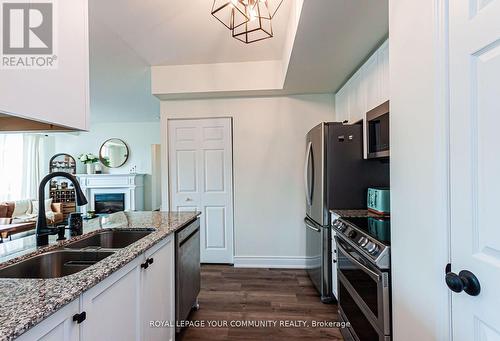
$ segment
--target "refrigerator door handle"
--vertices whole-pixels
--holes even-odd
[[[305,164],[304,171],[305,188],[307,204],[310,206],[312,205],[312,191],[309,183],[308,170],[312,152],[312,142],[309,142],[307,148]],[[314,169],[313,171],[313,177],[314,175]]]
[[[309,219],[305,218],[304,221],[305,224],[307,228],[308,228],[316,232],[320,232],[320,229],[316,227],[311,223],[310,224]]]

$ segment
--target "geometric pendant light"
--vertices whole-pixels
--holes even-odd
[[[211,14],[230,30],[231,30],[235,27],[243,24],[249,20],[249,17],[246,16],[246,6],[238,0],[214,0]]]
[[[283,2],[283,0],[214,0],[212,8],[212,15],[218,19],[222,23],[232,32],[232,37],[247,44],[259,41],[273,37],[272,20]]]

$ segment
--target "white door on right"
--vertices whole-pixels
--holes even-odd
[[[499,220],[500,188],[500,0],[451,0],[449,17],[450,95],[450,165],[451,181],[450,185],[451,213],[451,269],[446,283],[460,293],[452,293],[453,341],[500,341],[500,224]],[[477,278],[479,286],[475,285],[473,275]]]
[[[233,263],[233,210],[232,123],[231,118],[216,118],[212,119],[191,119],[169,120],[168,125],[170,195],[171,199],[170,208],[175,211],[188,211],[197,210],[201,211],[200,222],[200,232],[201,246],[200,255],[202,263]]]

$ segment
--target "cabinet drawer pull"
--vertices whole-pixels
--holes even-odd
[[[86,320],[86,313],[84,310],[83,312],[79,314],[75,314],[73,317],[73,321],[77,322],[77,324],[81,324],[82,322]]]
[[[145,262],[141,264],[141,268],[146,269],[149,267],[149,264],[147,260]]]
[[[153,258],[149,258],[148,260],[147,258],[147,262],[149,265],[153,264],[154,260]]]

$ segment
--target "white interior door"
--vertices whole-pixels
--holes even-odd
[[[232,123],[230,118],[218,118],[216,119],[201,119],[169,120],[168,127],[170,190],[171,195],[170,206],[171,210],[198,210],[202,212],[201,219],[201,263],[233,263],[233,186],[232,163]]]
[[[500,227],[498,220],[500,179],[500,0],[453,0],[448,2],[450,7],[450,113],[451,201],[451,271],[456,275],[462,270],[469,270],[478,278],[481,290],[478,296],[472,296],[464,292],[452,294],[453,341],[500,341]],[[463,273],[461,278],[454,277],[450,280],[460,280],[456,289],[460,289],[460,282],[470,288],[470,277]]]

